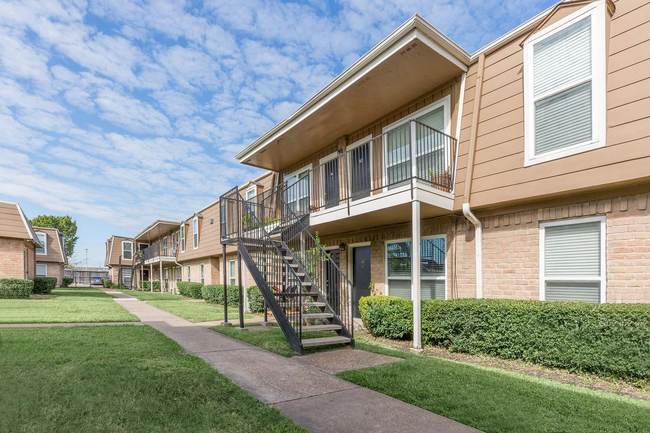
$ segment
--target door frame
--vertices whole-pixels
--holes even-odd
[[[366,246],[371,248],[371,241],[366,241],[364,242],[360,242],[346,245],[347,264],[348,270],[348,277],[353,287],[354,285],[353,257],[353,249],[359,247],[364,247]],[[354,310],[353,305],[353,297],[351,292],[349,307],[352,315]],[[370,270],[372,263],[372,248],[370,251]],[[360,324],[362,319],[358,318],[352,317],[353,321],[357,320]],[[372,281],[372,272],[370,275],[370,281]]]

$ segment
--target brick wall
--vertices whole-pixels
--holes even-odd
[[[52,277],[57,278],[57,286],[60,286],[62,282],[63,272],[63,265],[55,263],[41,262],[36,262],[39,264],[46,265],[47,269],[47,277]]]
[[[0,278],[25,278],[24,254],[26,246],[24,241],[18,239],[0,238]]]

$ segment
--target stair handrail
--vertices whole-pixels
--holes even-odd
[[[349,289],[350,329],[348,330],[353,340],[354,337],[354,320],[352,308],[352,304],[354,301],[354,286],[347,276],[340,268],[332,258],[331,256],[315,238],[303,223],[301,218],[289,207],[282,197],[282,194],[279,194],[279,198],[282,204],[282,213],[286,208],[296,221],[298,225],[302,228],[301,232],[305,232],[311,239],[315,245],[317,245],[323,255],[324,254],[327,259],[344,278],[347,283]],[[318,286],[318,290],[322,292],[322,288]]]

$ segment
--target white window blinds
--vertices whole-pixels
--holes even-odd
[[[421,239],[420,249],[421,253],[421,276],[420,287],[422,300],[433,299],[446,299],[446,275],[445,271],[446,241],[444,237]],[[387,243],[387,262],[389,295],[400,297],[411,300],[411,242],[407,241]]]
[[[601,269],[601,261],[603,252],[601,246],[601,221],[578,223],[545,227],[544,234],[544,281],[547,300],[568,300],[600,302],[600,297],[603,269]]]

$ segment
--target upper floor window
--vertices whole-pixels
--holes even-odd
[[[122,244],[122,258],[125,260],[132,260],[133,256],[133,243],[129,241],[123,241]]]
[[[246,197],[246,200],[249,201],[249,202],[254,200],[257,194],[257,186],[255,185],[250,186],[252,187],[247,188],[245,193]]]
[[[604,28],[605,4],[597,2],[568,16],[531,37],[524,45],[524,77],[526,165],[552,160],[600,147],[605,146],[605,69]]]
[[[181,252],[185,252],[185,223],[184,221],[181,225],[180,232],[180,246]]]
[[[197,249],[199,244],[199,232],[198,217],[193,218],[193,249]]]
[[[42,246],[42,248],[36,248],[36,254],[39,255],[47,255],[47,238],[45,233],[36,233],[37,236],[39,241]]]
[[[309,193],[310,189],[310,175],[311,165],[309,165],[285,177],[285,181],[287,186],[285,194],[285,199],[287,206],[296,212],[300,212],[304,213],[309,211],[310,199]]]

